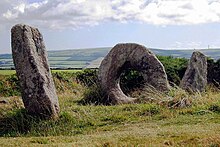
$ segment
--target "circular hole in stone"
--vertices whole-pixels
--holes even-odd
[[[135,90],[140,89],[144,87],[144,79],[140,71],[132,69],[125,69],[127,70],[123,70],[120,76],[120,86],[123,92],[127,95],[133,94],[131,93],[135,91]]]

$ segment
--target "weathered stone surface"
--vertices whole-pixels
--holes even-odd
[[[27,25],[22,24],[18,24],[12,28],[11,33],[11,41],[14,65],[15,65],[16,72],[20,82],[23,102],[27,111],[33,114],[43,117],[48,118],[53,118],[58,116],[59,110],[59,106],[58,99],[55,88],[54,84],[48,63],[47,54],[41,33],[39,32],[37,28],[34,28]]]
[[[200,52],[196,51],[195,53],[194,51],[192,55],[186,71],[182,80],[181,81],[180,86],[181,88],[190,92],[195,92],[199,91],[200,92],[204,90],[206,85],[207,85],[207,59],[205,55]]]
[[[134,98],[130,98],[125,95],[121,89],[119,84],[120,80],[120,76],[125,69],[133,69],[139,71],[143,77],[145,85],[152,85],[156,89],[160,91],[166,91],[169,89],[169,85],[167,80],[167,76],[164,69],[163,65],[161,63],[152,52],[143,46],[136,44],[129,43],[127,44],[119,44],[112,48],[112,49],[104,59],[101,64],[99,68],[99,78],[101,85],[102,88],[106,93],[113,104],[128,103],[134,102],[135,100]]]

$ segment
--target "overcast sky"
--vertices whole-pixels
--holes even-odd
[[[211,48],[220,47],[220,0],[0,0],[0,53],[10,53],[10,30],[12,26],[18,23],[24,23],[39,28],[44,37],[45,44],[48,50],[68,49],[77,48],[111,47],[118,43],[129,42],[139,43],[147,47],[156,48],[164,48],[168,49],[173,48],[208,48],[209,45]]]

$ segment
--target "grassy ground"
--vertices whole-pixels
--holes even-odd
[[[75,89],[65,89],[65,93],[59,92],[59,99],[61,110],[60,119],[53,121],[38,120],[29,115],[23,110],[21,98],[19,97],[0,98],[0,102],[3,98],[8,103],[4,104],[0,104],[0,137],[0,146],[203,146],[218,147],[220,143],[220,93],[209,88],[208,91],[201,94],[190,95],[178,90],[174,90],[169,93],[169,97],[171,96],[178,100],[181,97],[188,98],[191,102],[191,106],[184,108],[172,108],[165,104],[160,97],[159,101],[140,103],[142,104],[132,104],[113,106],[107,106],[81,105],[77,102],[82,98],[82,94],[85,88],[79,84],[74,83]]]
[[[101,146],[105,147],[110,146],[205,146],[216,147],[220,146],[220,91],[212,87],[208,87],[206,92],[190,95],[182,90],[173,88],[168,94],[162,94],[155,91],[135,91],[130,95],[139,98],[141,103],[137,104],[130,104],[113,106],[95,105],[83,105],[79,103],[88,89],[76,80],[76,74],[68,72],[59,72],[53,75],[59,99],[61,110],[60,117],[56,120],[41,120],[28,114],[25,110],[20,96],[0,96],[0,146]],[[3,93],[10,92],[14,92],[14,95],[20,95],[19,91],[14,91],[13,87],[17,88],[13,83],[17,81],[14,76],[0,76],[1,78]]]
[[[220,142],[219,135],[217,131],[220,131],[219,129],[214,129],[220,127],[220,126],[215,124],[210,131],[209,127],[204,124],[189,124],[183,125],[163,126],[164,122],[160,122],[144,123],[140,123],[132,124],[124,126],[125,125],[117,126],[121,128],[116,128],[110,131],[97,131],[94,133],[88,133],[83,135],[69,136],[61,136],[39,137],[28,137],[6,138],[0,138],[0,145],[5,146],[37,146],[41,145],[48,146],[211,146],[218,146]],[[209,126],[213,124],[208,123]]]
[[[0,75],[10,75],[15,74],[15,70],[0,70]]]

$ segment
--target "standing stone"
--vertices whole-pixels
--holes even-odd
[[[13,60],[15,66],[16,72],[20,82],[23,102],[25,107],[29,113],[45,118],[57,118],[59,111],[59,106],[58,99],[50,70],[48,63],[47,54],[43,40],[43,37],[37,28],[33,28],[27,25],[22,24],[18,24],[12,28],[11,33],[11,40]]]
[[[205,55],[200,52],[196,51],[194,52],[193,52],[192,56],[188,65],[187,69],[181,82],[180,85],[181,88],[190,92],[198,92],[196,91],[202,92],[205,88],[207,84],[207,59]]]
[[[99,68],[99,78],[101,86],[104,91],[107,95],[110,100],[113,104],[130,103],[134,102],[137,99],[127,97],[122,91],[120,87],[120,76],[125,69],[133,69],[139,71],[143,77],[144,81],[145,84],[148,85],[153,86],[156,90],[161,91],[167,91],[169,88],[169,86],[166,73],[164,68],[162,64],[156,57],[152,52],[143,46],[137,44],[129,43],[127,44],[118,44],[114,47],[111,50],[102,62]]]

